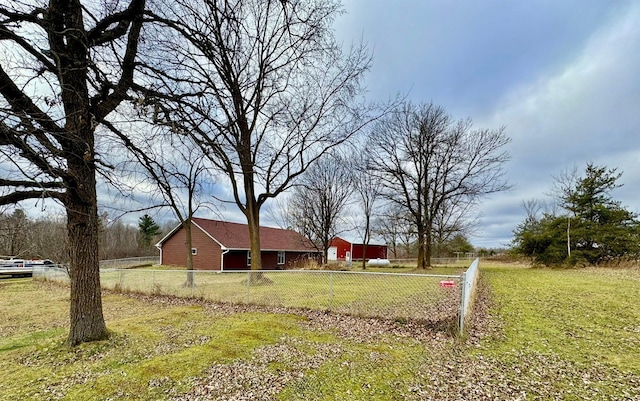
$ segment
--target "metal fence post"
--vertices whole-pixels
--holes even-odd
[[[247,278],[247,288],[246,299],[246,303],[249,304],[250,302],[250,294],[251,276],[251,271],[248,271]]]
[[[333,272],[332,270],[329,274],[329,279],[330,277],[329,284],[329,304],[328,309],[330,309],[332,305],[333,293]]]
[[[465,313],[466,313],[465,308],[467,293],[467,286],[466,279],[467,274],[465,271],[461,276],[461,292],[460,305],[459,328],[459,334],[463,335],[464,331]]]

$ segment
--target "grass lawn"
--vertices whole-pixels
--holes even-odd
[[[147,269],[105,270],[101,271],[101,282],[104,287],[118,291],[160,294],[204,299],[216,302],[247,303],[266,305],[327,310],[362,316],[404,319],[412,318],[433,321],[454,321],[459,309],[459,288],[443,288],[439,284],[443,279],[459,281],[458,276],[463,270],[459,267],[441,267],[422,271],[418,275],[414,269],[402,268],[392,269],[395,274],[389,274],[388,270],[368,269],[365,274],[359,269],[346,272],[321,270],[291,271],[268,271],[260,272],[262,279],[257,284],[248,276],[255,277],[255,272],[233,272],[195,271],[191,273],[196,287],[186,286],[187,274],[185,270]]]
[[[296,314],[283,310],[210,304],[163,297],[158,298],[107,293],[103,298],[105,314],[112,338],[70,349],[64,346],[67,328],[69,294],[67,287],[24,279],[0,279],[0,370],[0,400],[106,400],[111,399],[146,400],[236,399],[243,394],[247,399],[310,400],[456,400],[463,399],[520,400],[639,400],[640,396],[640,275],[639,270],[572,270],[562,271],[481,265],[482,284],[473,331],[467,339],[455,339],[445,333],[429,331],[410,322],[351,318],[316,312]]]

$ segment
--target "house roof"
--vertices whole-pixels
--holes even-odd
[[[192,218],[193,224],[218,243],[223,249],[238,250],[249,250],[250,246],[249,229],[247,224],[236,223],[200,218]],[[260,229],[261,250],[286,251],[317,252],[312,242],[295,231],[261,226]],[[158,244],[160,246],[177,231],[182,227],[179,225],[164,237]]]

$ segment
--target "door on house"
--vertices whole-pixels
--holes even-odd
[[[337,261],[337,247],[335,246],[331,246],[328,250],[327,257],[328,261]]]

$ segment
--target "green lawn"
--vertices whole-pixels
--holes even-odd
[[[0,400],[109,400],[230,399],[253,392],[253,399],[305,400],[455,400],[464,399],[517,400],[640,400],[640,274],[638,270],[571,270],[561,271],[502,266],[482,266],[478,307],[487,316],[475,321],[475,329],[467,339],[457,339],[445,333],[426,330],[404,321],[365,320],[315,312],[303,314],[268,312],[253,308],[225,306],[167,298],[134,297],[113,293],[103,295],[105,317],[112,334],[110,339],[69,349],[63,345],[67,329],[69,295],[67,287],[23,279],[0,280],[0,372]]]
[[[625,371],[640,372],[640,270],[589,269],[581,270],[513,269],[497,268],[486,268],[482,271],[492,287],[496,300],[496,313],[505,321],[504,330],[505,338],[492,342],[489,349],[496,354],[508,353],[513,348],[538,353],[553,353],[564,359],[588,366],[599,363]]]

